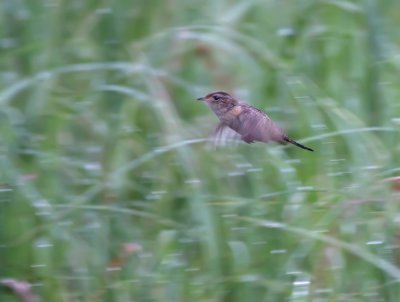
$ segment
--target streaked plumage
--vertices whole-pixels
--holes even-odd
[[[290,143],[306,150],[313,151],[313,149],[307,147],[289,138],[281,128],[269,118],[266,113],[248,104],[237,100],[227,93],[222,91],[217,91],[209,94],[204,97],[198,98],[198,100],[204,101],[214,112],[218,117],[220,121],[215,131],[215,136],[220,136],[223,131],[228,127],[240,135],[241,139],[247,143],[252,143],[256,141],[265,142],[274,141],[283,144]]]

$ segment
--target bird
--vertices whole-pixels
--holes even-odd
[[[220,121],[214,132],[215,136],[221,135],[226,129],[230,129],[240,136],[241,140],[249,144],[256,142],[262,142],[266,143],[273,141],[283,144],[289,143],[303,149],[310,151],[314,151],[313,149],[301,144],[287,136],[287,134],[273,121],[269,117],[265,112],[235,98],[228,93],[223,91],[216,91],[208,94],[206,96],[197,98],[197,100],[205,102],[208,106],[216,115]]]

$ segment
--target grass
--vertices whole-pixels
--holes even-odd
[[[387,179],[398,175],[400,91],[396,83],[399,71],[398,3],[394,1],[212,1],[197,3],[190,1],[136,1],[4,2],[0,4],[0,176],[0,280],[11,278],[30,282],[34,293],[45,301],[397,301],[399,294],[400,265],[399,232],[399,195],[395,184]],[[313,154],[287,145],[241,144],[213,149],[207,139],[217,121],[214,115],[195,98],[214,90],[226,90],[266,111],[287,130],[290,136],[316,150]],[[0,290],[1,301],[17,301],[15,296],[3,286]]]

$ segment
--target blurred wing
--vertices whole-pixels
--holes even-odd
[[[230,142],[239,140],[240,139],[240,135],[235,131],[222,122],[220,122],[214,131],[213,135],[212,136],[214,144],[214,145],[219,146],[223,146]]]
[[[255,108],[247,108],[243,110],[239,117],[240,123],[238,123],[238,133],[241,133],[242,139],[248,143],[255,141],[259,141],[266,142],[273,141],[282,142],[284,134],[283,130],[276,124],[263,112]]]

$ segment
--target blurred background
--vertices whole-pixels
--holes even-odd
[[[28,294],[44,301],[398,301],[400,294],[400,179],[399,157],[400,99],[400,2],[393,0],[307,0],[303,1],[275,0],[185,0],[68,0],[2,0],[0,6],[0,280],[0,301],[17,301],[18,288],[5,281],[26,282]],[[195,98],[215,90],[224,90],[264,110],[294,138],[314,149],[314,153],[291,146],[240,143],[215,149],[206,140],[217,122],[215,115]]]

